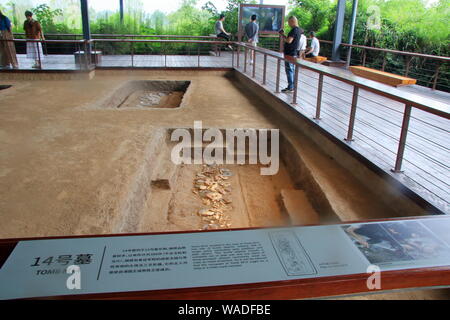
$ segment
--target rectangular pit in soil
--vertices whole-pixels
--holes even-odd
[[[12,85],[0,85],[0,90],[4,90],[12,87]]]
[[[127,217],[122,217],[127,220],[116,232],[152,232],[190,230],[199,230],[281,226],[290,225],[302,225],[326,223],[339,220],[328,209],[322,200],[324,196],[308,174],[296,152],[285,138],[280,137],[280,159],[278,172],[274,175],[261,175],[261,169],[270,165],[249,164],[249,149],[246,147],[245,164],[220,164],[216,165],[196,164],[175,164],[171,158],[171,153],[177,142],[169,141],[172,130],[168,130],[158,143],[152,143],[159,150],[153,150],[152,154],[157,154],[141,171],[146,173],[145,183],[138,183],[142,186],[147,186],[147,191],[139,197],[140,205],[133,204],[135,212]],[[199,148],[204,152],[206,144]],[[322,217],[316,213],[321,211]],[[190,154],[194,154],[194,148]]]
[[[117,89],[113,94],[103,101],[100,105],[101,108],[123,109],[140,109],[144,110],[165,108],[169,109],[178,108],[181,106],[183,98],[189,87],[191,81],[180,81],[135,80],[131,81],[128,81]]]

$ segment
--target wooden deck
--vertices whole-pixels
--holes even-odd
[[[222,56],[204,55],[199,56],[173,55],[164,56],[158,55],[136,55],[132,57],[131,55],[104,55],[98,67],[121,67],[125,68],[134,67],[177,67],[194,68],[199,66],[209,68],[222,68],[226,67],[230,68],[232,64],[232,59],[231,54],[222,53]],[[79,70],[81,66],[75,63],[75,59],[73,55],[49,55],[42,58],[42,70]],[[27,59],[25,55],[18,55],[19,66],[21,70],[30,70],[34,61]]]
[[[353,149],[427,201],[445,213],[450,214],[450,193],[449,189],[450,173],[449,169],[450,121],[432,114],[413,108],[409,129],[403,165],[404,173],[392,173],[397,151],[404,109],[404,105],[395,101],[364,90],[360,90],[354,132],[354,141],[346,143]],[[316,120],[317,125],[324,129],[342,142],[347,133],[352,96],[352,85],[324,76],[321,120]],[[232,56],[230,52],[222,52],[221,56],[168,56],[148,55],[124,56],[103,56],[99,67],[162,67],[175,68],[179,67],[232,68]],[[318,74],[301,68],[299,76],[299,90],[297,104],[291,107],[307,117],[313,118],[315,114],[318,82]],[[80,70],[72,55],[53,55],[45,57],[43,64],[43,70]],[[420,95],[426,98],[450,104],[450,94],[418,86],[409,86],[398,90]],[[267,80],[264,89],[275,92],[276,72],[276,58],[267,57]],[[263,74],[262,55],[258,54],[256,58],[256,77],[252,78],[252,66],[248,65],[246,74],[250,81],[255,81],[261,85]],[[32,63],[23,55],[19,55],[20,69],[29,69]],[[288,103],[292,103],[292,93],[272,93]],[[280,88],[286,87],[287,83],[284,71],[284,64],[281,64]],[[241,53],[239,71],[244,73],[244,59]],[[236,55],[233,63],[236,68]]]
[[[445,213],[450,214],[449,164],[450,132],[450,121],[435,115],[413,108],[411,116],[403,165],[404,173],[394,173],[390,171],[394,166],[397,152],[404,109],[403,104],[364,90],[360,90],[356,114],[354,134],[354,141],[346,143],[352,148],[382,169],[389,175],[403,183],[413,191]],[[352,98],[352,86],[343,82],[324,76],[322,100],[321,119],[315,123],[337,138],[343,141],[347,134]],[[301,69],[299,75],[299,90],[297,104],[292,106],[300,113],[310,118],[315,117],[318,80],[318,74],[312,71]],[[423,96],[427,98],[450,104],[450,94],[418,86],[398,89]],[[267,65],[267,79],[265,87],[274,92],[276,84],[276,59],[268,56]],[[261,83],[263,70],[262,66],[263,56],[258,54],[256,58],[256,75],[254,80]],[[292,103],[292,93],[273,94],[288,103]],[[285,88],[287,84],[283,63],[281,69],[280,88]],[[251,78],[253,66],[247,65],[247,75]],[[244,72],[242,55],[241,54],[239,71]]]

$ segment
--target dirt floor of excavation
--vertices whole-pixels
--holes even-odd
[[[180,105],[183,98],[184,92],[179,91],[165,92],[139,90],[132,93],[118,108],[143,108],[141,109],[150,108],[178,108]]]
[[[176,181],[173,189],[153,188],[149,205],[141,226],[143,230],[159,231],[160,228],[171,230],[193,230],[239,228],[273,226],[280,226],[289,224],[289,218],[283,210],[280,201],[280,190],[295,188],[285,167],[281,166],[277,175],[271,176],[260,175],[260,165],[229,165],[219,166],[218,169],[225,169],[229,176],[223,178],[213,179],[218,176],[205,174],[205,165],[182,165],[178,171]],[[161,225],[161,218],[166,218],[167,226]],[[213,191],[209,190],[212,184]],[[208,198],[208,193],[213,195]]]

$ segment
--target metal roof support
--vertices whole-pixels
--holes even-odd
[[[340,61],[340,46],[342,42],[342,38],[344,22],[345,10],[346,0],[338,0],[336,18],[333,40],[332,53],[332,61]]]

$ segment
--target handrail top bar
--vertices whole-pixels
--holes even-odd
[[[297,59],[295,62],[288,61],[297,65],[313,71],[350,84],[357,87],[385,96],[392,99],[437,115],[445,118],[450,119],[450,105],[434,100],[430,103],[428,99],[415,94],[404,92],[396,88],[392,88],[383,84],[347,73],[333,68]],[[53,43],[82,43],[107,42],[152,43],[181,43],[204,44],[232,44],[247,48],[275,58],[287,61],[282,53],[277,52],[252,46],[242,42],[224,41],[198,40],[150,40],[128,39],[107,39],[75,40],[50,40],[28,39],[23,39],[3,40],[0,41],[36,42]]]
[[[341,43],[342,46],[347,47],[355,48],[378,51],[395,54],[404,55],[423,58],[434,59],[444,61],[450,61],[450,57],[434,55],[404,51],[374,47],[371,47],[362,45],[343,43]],[[119,37],[124,37],[147,38],[151,37],[168,38],[188,38],[211,39],[215,39],[215,36],[200,36],[178,35],[144,35],[122,34],[91,34],[92,36]],[[62,34],[48,33],[47,36],[69,36],[82,37],[82,34]],[[319,41],[323,43],[331,44],[334,42],[330,40],[319,39]],[[264,34],[259,37],[272,37],[274,38],[278,35]],[[13,33],[16,35],[25,35],[25,33]]]
[[[380,51],[388,53],[392,53],[402,55],[409,55],[407,56],[426,58],[439,60],[446,61],[450,61],[450,57],[433,55],[428,54],[416,53],[412,52],[395,50],[391,49],[379,48],[375,47],[371,47],[360,45],[358,45],[343,43],[340,45],[347,47],[357,48],[369,50]]]
[[[303,60],[296,59],[296,62],[288,61],[290,62],[313,71],[347,83],[360,88],[366,90],[385,96],[399,102],[401,102],[420,109],[440,116],[445,118],[450,119],[450,105],[434,100],[430,103],[430,99],[411,93],[407,93],[395,88],[367,79],[333,68],[310,62]],[[237,43],[237,45],[243,46],[269,56],[286,61],[283,54],[266,49],[256,48],[245,43]]]
[[[129,39],[92,39],[86,41],[91,42],[119,42],[117,43],[123,42],[150,43],[189,43],[208,44],[235,44],[235,42],[229,41],[223,41],[201,40],[149,40]]]
[[[15,42],[34,42],[53,43],[84,43],[87,41],[83,40],[52,40],[30,39],[0,39],[0,42],[4,41]]]
[[[223,41],[217,40],[219,41],[205,40],[162,40],[164,39],[156,40],[158,39],[152,40],[126,39],[107,39],[75,40],[57,40],[25,39],[0,39],[0,42],[4,41],[17,42],[31,42],[54,43],[82,43],[105,42],[116,42],[118,43],[123,42],[130,43],[128,42],[147,43],[145,42],[154,43],[182,43],[215,44],[235,44],[231,41]]]
[[[94,33],[90,35],[93,36],[105,36],[110,37],[108,36],[127,37],[170,37],[189,38],[216,38],[215,36],[211,36],[183,35],[143,35],[123,34],[98,34]],[[47,36],[68,36],[79,37],[83,37],[83,34],[68,34],[50,33],[46,33]],[[25,35],[25,33],[14,33],[14,35]]]
[[[325,75],[348,83],[360,88],[385,96],[392,99],[420,109],[440,116],[445,118],[450,119],[450,105],[434,100],[430,103],[430,99],[423,97],[413,93],[409,93],[402,91],[397,88],[393,87],[371,80],[367,79],[339,70],[335,70],[327,66],[320,65],[307,61],[301,60],[296,63],[310,70],[318,72]]]

